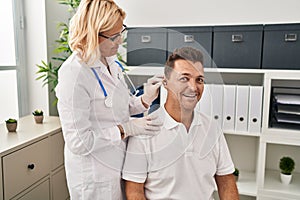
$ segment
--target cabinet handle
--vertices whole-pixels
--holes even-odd
[[[285,34],[285,42],[293,42],[297,41],[297,34],[295,33],[287,33],[289,34]]]
[[[192,35],[184,35],[184,41],[185,43],[189,43],[194,42],[194,36]]]
[[[142,35],[141,38],[141,42],[144,43],[150,43],[151,41],[151,36],[149,35]]]
[[[232,42],[236,43],[237,42],[243,42],[243,35],[241,34],[233,34],[231,40],[232,38]]]
[[[28,169],[33,170],[35,166],[34,164],[29,164],[28,167]]]

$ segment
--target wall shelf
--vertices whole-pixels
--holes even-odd
[[[293,173],[293,175],[292,182],[288,185],[283,185],[280,181],[280,171],[276,170],[266,170],[265,180],[264,189],[263,188],[264,191],[272,194],[275,198],[282,197],[294,199],[300,199],[300,173]]]
[[[224,134],[233,135],[243,136],[247,136],[260,137],[261,134],[259,133],[243,132],[224,132]]]

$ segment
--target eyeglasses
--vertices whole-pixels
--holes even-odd
[[[118,41],[116,40],[120,39],[121,36],[123,32],[127,30],[127,26],[123,24],[123,28],[124,27],[122,31],[119,33],[109,37],[104,35],[100,33],[98,33],[98,36],[101,37],[111,40],[113,42]]]

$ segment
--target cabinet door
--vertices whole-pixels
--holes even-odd
[[[17,200],[50,200],[50,189],[49,191],[50,185],[49,180],[46,180],[46,181],[37,186],[20,198]]]
[[[63,136],[61,132],[58,133],[54,135],[50,136],[50,140],[51,156],[51,169],[52,171],[59,167],[59,166],[63,165],[64,161],[64,141]]]
[[[52,195],[53,199],[51,200],[64,200],[68,198],[69,196],[69,194],[67,186],[66,177],[64,168],[63,168],[55,174],[53,175],[52,180]]]

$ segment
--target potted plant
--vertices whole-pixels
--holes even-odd
[[[43,115],[43,111],[39,109],[35,110],[32,112],[32,113],[34,117],[36,123],[39,124],[43,123],[44,116]]]
[[[4,122],[6,122],[6,125],[8,132],[16,132],[17,126],[17,120],[12,118],[10,118]]]
[[[235,168],[235,171],[233,173],[234,176],[236,181],[238,181],[239,175],[239,169],[237,168]]]
[[[280,160],[279,167],[281,171],[280,178],[281,176],[281,182],[286,185],[290,183],[292,178],[292,171],[293,171],[295,167],[295,163],[293,159],[290,157],[282,157]]]

